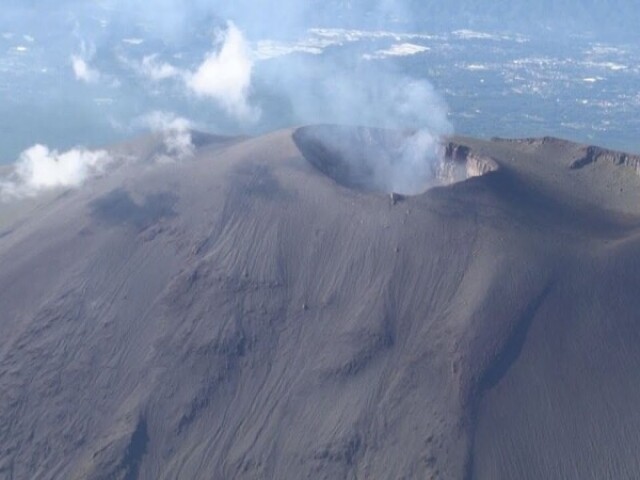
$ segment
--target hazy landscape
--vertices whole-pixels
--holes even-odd
[[[346,1],[220,2],[160,0],[156,5],[118,0],[43,2],[9,0],[0,10],[0,350],[0,479],[462,479],[630,479],[639,478],[640,326],[638,319],[640,274],[639,35],[633,30],[639,14],[630,2],[480,2]]]
[[[623,150],[640,151],[637,139],[640,71],[637,28],[640,16],[634,2],[539,2],[534,5],[523,2],[453,2],[447,7],[430,2],[389,1],[381,2],[309,2],[306,7],[290,0],[274,10],[266,0],[247,8],[241,1],[230,6],[219,2],[161,0],[155,9],[140,1],[127,3],[117,0],[48,2],[48,6],[35,8],[23,0],[10,0],[0,21],[0,126],[6,134],[0,147],[0,163],[10,163],[36,142],[56,149],[110,144],[154,127],[147,118],[156,111],[187,118],[206,131],[259,134],[294,125],[317,123],[379,124],[395,122],[383,108],[374,113],[375,102],[367,102],[366,109],[352,93],[364,78],[370,90],[380,73],[417,81],[429,81],[448,106],[449,118],[459,132],[483,138],[555,135]],[[248,119],[229,114],[215,98],[185,84],[183,72],[195,72],[207,56],[219,49],[213,34],[231,19],[242,33],[252,71],[250,102],[261,114]],[[336,75],[350,97],[344,110],[338,109],[333,82]]]

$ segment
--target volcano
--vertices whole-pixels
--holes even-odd
[[[487,141],[455,136],[441,144],[442,159],[424,192],[408,195],[370,172],[381,161],[393,164],[395,136],[373,130],[318,126],[277,132],[254,138],[230,138],[199,135],[194,158],[178,162],[126,164],[78,189],[0,205],[0,479],[165,479],[188,478],[243,479],[571,479],[638,478],[640,474],[640,315],[640,157],[552,138]],[[161,140],[150,138],[115,148],[137,158],[150,156]],[[354,148],[346,152],[328,139],[353,139]]]

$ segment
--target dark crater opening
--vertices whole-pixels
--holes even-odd
[[[440,138],[424,130],[396,130],[373,128],[322,125],[298,128],[292,136],[295,144],[309,163],[339,184],[352,189],[366,192],[395,193],[406,195],[417,195],[434,186],[450,184],[497,169],[497,164],[491,159],[475,155],[468,147],[451,143],[443,143]]]

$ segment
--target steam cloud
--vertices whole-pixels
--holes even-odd
[[[73,72],[77,80],[87,83],[97,83],[100,79],[100,73],[95,69],[91,67],[89,63],[93,58],[95,54],[95,49],[91,48],[88,48],[85,42],[81,42],[80,49],[82,53],[71,55],[70,59]]]
[[[194,155],[195,147],[192,141],[191,131],[193,127],[192,123],[188,120],[170,113],[157,111],[143,117],[139,123],[149,129],[162,135],[165,151],[157,155],[155,160],[161,162],[170,162],[176,160],[184,160]]]
[[[143,58],[142,63],[138,69],[139,72],[144,76],[154,81],[161,81],[181,76],[182,74],[179,69],[167,63],[157,61],[157,55],[148,55]]]
[[[6,179],[0,182],[0,197],[5,200],[9,199],[34,196],[44,191],[62,188],[76,188],[82,185],[87,179],[101,174],[113,159],[106,151],[92,151],[80,148],[61,153],[42,145],[35,145],[22,153],[14,166],[12,174]]]
[[[440,156],[439,138],[452,132],[445,103],[426,79],[410,77],[386,58],[420,53],[428,49],[421,35],[375,30],[359,31],[337,28],[310,28],[347,23],[355,19],[373,29],[394,24],[397,19],[411,18],[412,6],[408,0],[377,0],[373,2],[349,2],[349,9],[340,1],[316,2],[253,0],[222,1],[218,0],[159,0],[152,5],[142,0],[101,0],[83,10],[78,7],[78,15],[95,12],[103,29],[86,29],[75,19],[74,38],[94,47],[90,51],[83,46],[79,55],[70,56],[75,79],[101,85],[125,104],[130,94],[137,105],[141,90],[120,88],[117,81],[124,78],[119,70],[111,71],[105,52],[122,61],[117,65],[131,68],[154,88],[142,84],[143,94],[151,90],[157,99],[179,91],[188,109],[197,104],[203,120],[199,122],[223,133],[255,133],[302,124],[325,123],[358,125],[418,131],[401,151],[402,166],[411,167],[408,174],[396,175],[413,182],[431,169]],[[102,163],[81,149],[61,154],[34,147],[21,155],[19,164],[27,164],[30,157],[42,158],[38,165],[49,165],[54,185],[80,184]],[[166,154],[163,160],[187,158],[194,153],[189,121],[155,112],[146,119],[147,127],[162,132]],[[368,38],[395,43],[386,49],[377,44],[368,52],[346,52],[332,47]],[[38,188],[29,174],[21,173],[14,182],[4,186],[3,191]],[[60,166],[74,157],[84,173],[61,178]],[[154,108],[180,110],[166,102]],[[112,25],[120,29],[115,44]],[[401,190],[415,191],[417,187],[410,185]],[[336,16],[335,12],[349,12],[345,17]],[[67,15],[61,6],[59,15]],[[100,71],[91,66],[100,64]]]
[[[372,192],[411,195],[420,194],[430,187],[452,183],[467,177],[453,162],[442,162],[445,150],[438,137],[427,130],[403,131],[389,129],[348,127],[326,125],[300,128],[294,134],[294,141],[307,160],[338,183],[354,189]]]
[[[240,125],[242,130],[254,133],[293,125],[315,123],[345,123],[371,126],[425,128],[448,134],[452,128],[447,119],[447,108],[426,79],[410,78],[378,61],[388,57],[414,54],[429,50],[425,46],[406,42],[365,54],[359,58],[321,54],[331,47],[367,38],[397,40],[421,39],[420,35],[402,33],[353,31],[344,29],[308,28],[315,18],[321,18],[337,6],[330,1],[325,7],[316,2],[296,2],[289,0],[276,4],[271,1],[206,2],[202,0],[193,0],[186,5],[176,0],[162,0],[162,8],[151,10],[139,0],[123,6],[118,0],[109,3],[112,9],[138,20],[150,14],[158,34],[179,44],[189,35],[193,35],[192,25],[201,25],[204,31],[217,29],[213,48],[199,64],[178,67],[175,60],[164,61],[159,53],[145,56],[137,68],[138,72],[153,82],[177,81],[184,86],[184,91],[202,99],[212,100],[231,121]],[[365,6],[355,2],[350,8],[352,16],[366,18],[368,24],[382,23],[385,18],[409,18],[412,10],[404,0],[380,0]],[[213,122],[225,128],[230,123],[219,117]],[[401,91],[407,85],[414,98]],[[202,18],[211,19],[203,26]]]
[[[35,196],[47,191],[64,188],[79,188],[86,182],[107,172],[110,167],[114,167],[117,159],[105,150],[91,150],[80,147],[61,153],[41,144],[37,144],[24,151],[14,165],[10,174],[4,178],[0,178],[0,199],[4,201]],[[136,124],[162,135],[164,150],[156,155],[153,160],[162,163],[185,160],[192,156],[195,150],[191,132],[194,125],[188,120],[166,112],[153,112],[136,121]]]
[[[390,173],[390,183],[392,191],[404,194],[412,195],[421,193],[427,188],[443,181],[442,167],[444,163],[444,151],[438,137],[429,130],[422,129],[409,136],[402,145],[400,159]]]
[[[257,110],[249,106],[248,98],[252,79],[253,62],[249,48],[242,33],[233,23],[229,21],[226,31],[218,35],[219,50],[209,54],[196,71],[188,76],[187,83],[190,89],[198,95],[212,98],[220,104],[226,112],[241,120],[248,120],[255,119],[258,114]]]
[[[251,88],[254,63],[251,50],[243,34],[233,22],[228,22],[226,28],[217,32],[213,50],[207,54],[202,63],[192,71],[178,68],[170,63],[159,61],[157,54],[144,57],[141,64],[137,69],[144,77],[156,82],[176,78],[180,78],[189,91],[198,97],[212,100],[220,106],[224,112],[240,122],[249,123],[258,119],[260,112],[256,107],[250,105],[249,99]]]
[[[71,62],[75,77],[79,80],[88,83],[94,83],[98,81],[100,76],[97,70],[93,69],[88,65],[87,61],[80,56],[76,55],[71,55]]]

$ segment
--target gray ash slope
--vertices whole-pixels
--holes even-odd
[[[454,162],[485,161],[482,175],[392,202],[386,194],[350,187],[313,166],[306,158],[310,128],[256,138],[202,142],[194,160],[151,167],[127,166],[78,190],[30,208],[28,215],[4,217],[0,246],[0,479],[323,478],[561,479],[638,478],[640,438],[640,324],[638,320],[640,273],[640,182],[632,157],[547,138],[522,141],[454,139],[448,149]]]

